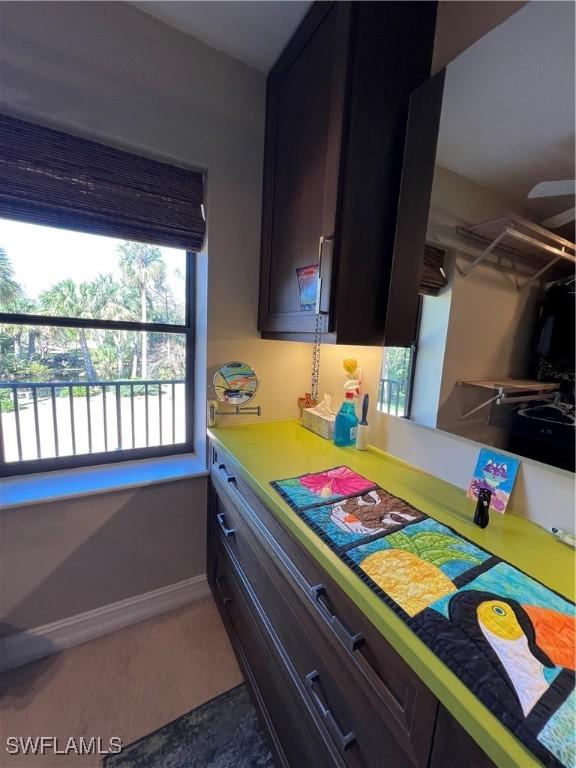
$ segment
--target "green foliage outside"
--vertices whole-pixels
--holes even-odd
[[[185,377],[185,341],[183,335],[112,330],[11,325],[0,325],[0,381],[60,382],[84,380],[160,379]],[[181,324],[184,313],[181,297],[176,297],[168,282],[166,265],[160,249],[153,246],[127,242],[118,247],[118,262],[122,275],[122,280],[116,280],[112,274],[102,274],[90,281],[78,283],[71,279],[62,280],[44,290],[35,300],[29,297],[15,278],[13,266],[5,249],[0,247],[0,312],[35,314],[81,318],[159,322]],[[1,411],[13,410],[11,391],[0,390]]]

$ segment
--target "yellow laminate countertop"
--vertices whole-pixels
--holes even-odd
[[[345,465],[410,503],[436,520],[450,526],[483,548],[500,557],[567,598],[574,601],[576,564],[575,552],[542,528],[516,515],[490,512],[490,525],[483,530],[472,523],[475,503],[467,498],[464,491],[374,448],[361,452],[353,448],[340,448],[308,431],[295,421],[285,421],[212,428],[209,433],[213,440],[232,455],[240,466],[242,477],[257,495],[338,584],[500,768],[533,768],[541,764],[409,628],[307,525],[282,499],[270,485],[271,481]]]

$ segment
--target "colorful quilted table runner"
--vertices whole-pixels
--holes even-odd
[[[343,465],[317,473],[271,482],[272,486],[312,529],[372,588],[468,687],[547,767],[576,768],[575,605],[509,564]]]

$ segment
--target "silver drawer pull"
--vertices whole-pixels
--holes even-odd
[[[317,690],[320,686],[320,677],[318,672],[314,670],[306,675],[305,682],[315,706],[325,723],[327,728],[338,747],[342,752],[347,750],[356,740],[355,734],[351,731],[347,733],[343,733],[330,710],[325,704]]]
[[[226,596],[222,587],[222,583],[223,579],[216,577],[216,585],[222,601],[224,606],[228,605],[232,602],[232,598]]]
[[[323,614],[330,625],[339,638],[348,649],[351,652],[355,651],[363,642],[365,637],[360,633],[354,633],[349,630],[341,620],[333,611],[328,600],[325,587],[321,584],[310,587],[310,595]]]
[[[220,473],[224,476],[225,480],[229,483],[236,483],[236,477],[232,475],[231,475],[227,472],[225,464],[222,463],[218,465],[218,469]]]
[[[228,528],[226,524],[224,513],[218,513],[216,517],[220,527],[225,537],[227,538],[235,535],[235,529]]]

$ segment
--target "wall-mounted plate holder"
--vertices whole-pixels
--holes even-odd
[[[254,415],[261,416],[261,406],[248,406],[244,407],[240,406],[236,406],[234,410],[228,410],[230,411],[216,409],[215,411],[216,415],[228,416],[241,415]]]

